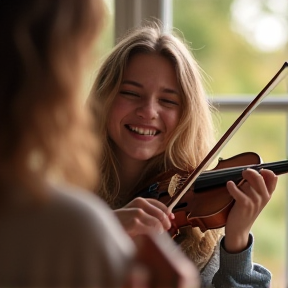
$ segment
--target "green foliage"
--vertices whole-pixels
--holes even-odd
[[[253,47],[241,36],[232,29],[230,8],[233,0],[174,0],[173,5],[173,26],[180,30],[190,45],[196,58],[206,73],[212,77],[211,86],[214,94],[236,93],[240,94],[245,93],[259,93],[266,84],[287,59],[287,51],[281,50],[271,53],[265,53]],[[279,91],[284,92],[286,88],[283,88]]]

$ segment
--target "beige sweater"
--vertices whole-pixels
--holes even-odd
[[[121,287],[125,276],[134,255],[134,246],[106,204],[95,196],[85,191],[79,192],[77,188],[52,189],[49,200],[44,206],[22,211],[15,209],[5,213],[1,213],[0,220],[0,287],[93,287]]]

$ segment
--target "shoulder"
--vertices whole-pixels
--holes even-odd
[[[2,221],[0,227],[1,240],[0,245],[1,258],[0,263],[0,287],[4,283],[11,283],[7,286],[19,286],[17,275],[26,276],[22,279],[27,287],[35,287],[52,286],[46,283],[61,283],[57,286],[73,287],[81,282],[83,287],[93,286],[102,287],[118,287],[127,273],[135,254],[135,246],[119,224],[113,213],[104,202],[90,192],[81,190],[75,187],[54,186],[47,189],[47,202],[28,211],[15,215],[10,213]]]
[[[110,247],[114,247],[115,252],[125,258],[130,258],[134,253],[134,244],[122,227],[119,221],[116,217],[113,212],[104,201],[91,192],[83,190],[77,187],[67,186],[61,186],[51,188],[52,197],[51,206],[49,210],[53,210],[53,213],[49,212],[49,214],[52,214],[53,220],[48,223],[54,223],[54,227],[51,227],[51,232],[56,230],[55,224],[58,228],[58,232],[62,234],[64,239],[70,238],[79,245],[89,247],[101,254],[107,253]]]

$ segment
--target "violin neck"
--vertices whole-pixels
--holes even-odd
[[[207,189],[217,188],[222,186],[226,186],[226,183],[231,180],[238,184],[242,179],[242,172],[248,168],[253,169],[259,171],[262,169],[267,169],[273,171],[277,175],[288,173],[288,160],[266,163],[234,167],[208,171],[201,173],[199,177],[196,180],[194,184],[194,192],[197,193],[201,192]]]
[[[257,165],[258,166],[261,168],[257,169],[258,171],[262,169],[266,169],[271,170],[277,175],[279,175],[283,174],[288,173],[288,160],[284,160],[282,161],[267,163],[265,163]]]

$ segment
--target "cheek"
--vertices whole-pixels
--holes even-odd
[[[109,117],[110,119],[114,119],[119,122],[123,117],[129,113],[129,105],[122,99],[116,96],[116,97],[113,102],[110,108],[109,113]]]
[[[171,132],[175,130],[178,125],[180,118],[180,113],[176,112],[172,113],[170,113],[168,117],[167,116],[165,120],[166,124],[166,127],[169,132]]]
[[[112,105],[109,112],[107,116],[107,130],[110,137],[112,138],[116,135],[120,133],[121,125],[121,124],[129,112],[128,110],[127,112],[127,107],[120,102],[119,101],[115,101]]]
[[[120,106],[116,100],[115,100],[113,104],[111,106],[108,115],[108,123],[112,123],[116,124],[116,123],[120,122],[123,117],[123,115],[122,115],[124,110],[122,109],[121,104]]]

